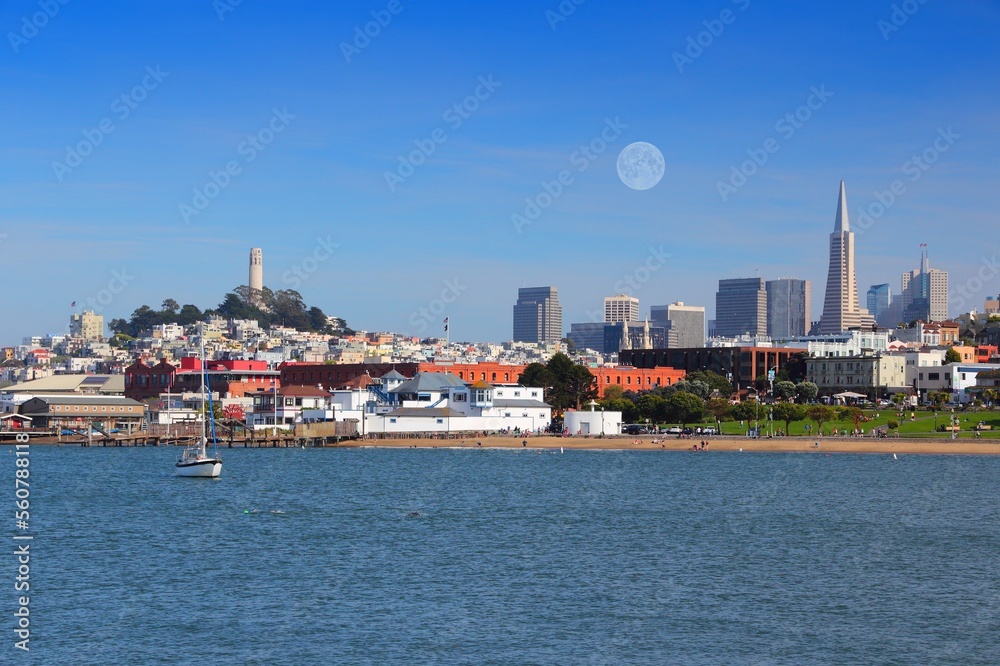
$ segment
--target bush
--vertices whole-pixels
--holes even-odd
[[[899,427],[899,423],[898,421],[894,419],[889,419],[886,424],[888,429],[893,430],[897,429]]]

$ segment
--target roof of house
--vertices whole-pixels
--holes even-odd
[[[104,375],[67,374],[63,375],[53,375],[48,377],[27,381],[7,387],[3,391],[11,393],[38,393],[47,392],[58,393],[62,392],[71,393],[79,392],[82,388],[95,389],[101,393],[111,394],[116,393],[120,394],[124,392],[124,375]]]
[[[449,408],[427,408],[406,407],[399,408],[387,413],[386,416],[396,417],[400,416],[409,417],[435,417],[439,418],[444,417],[464,417],[465,415]]]
[[[395,367],[381,377],[382,381],[389,380],[393,380],[406,381],[408,378],[397,371]]]
[[[470,388],[477,389],[494,389],[495,387],[491,384],[483,380],[479,380],[470,385]]]
[[[412,393],[434,391],[441,391],[447,388],[456,387],[463,387],[467,384],[452,373],[442,373],[430,372],[428,373],[418,373],[412,378],[406,381],[390,390],[391,393]]]
[[[519,407],[542,408],[551,408],[551,405],[542,401],[530,399],[519,399],[494,399],[493,403],[494,407]]]
[[[11,412],[4,412],[0,414],[0,420],[19,419],[31,421],[30,417],[24,415]]]
[[[46,404],[75,405],[116,405],[144,407],[144,403],[120,396],[85,395],[74,394],[70,395],[59,395],[37,396],[32,400],[38,400]],[[27,401],[25,405],[29,404],[32,401]]]

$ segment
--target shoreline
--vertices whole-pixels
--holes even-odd
[[[704,440],[707,444],[705,451],[830,453],[913,454],[948,455],[1000,455],[1000,441],[975,441],[938,438],[931,439],[820,438],[790,437],[766,439],[719,437],[677,439],[673,438],[653,442],[654,437],[599,438],[534,436],[527,438],[527,446],[521,445],[525,438],[492,436],[476,439],[466,438],[464,448],[521,449],[551,450],[555,449],[582,450],[692,451],[692,447]],[[353,447],[386,448],[462,448],[462,440],[456,439],[413,439],[359,440],[340,444],[338,448]]]
[[[888,439],[828,437],[815,438],[799,437],[752,438],[719,436],[686,438],[622,437],[582,437],[538,436],[527,437],[499,436],[456,438],[413,438],[350,440],[315,448],[412,448],[431,449],[435,448],[568,450],[687,451],[692,451],[694,446],[704,441],[707,445],[704,451],[753,452],[844,453],[956,455],[1000,455],[1000,440],[979,440],[940,438],[894,438]],[[78,442],[36,441],[31,445],[89,448]],[[279,446],[261,446],[245,448],[299,448],[299,444],[292,439]],[[123,446],[112,443],[102,444],[95,442],[91,448],[132,448],[136,445]],[[184,445],[160,443],[161,448]],[[232,449],[241,449],[246,447],[234,445]],[[220,442],[220,448],[231,448]]]

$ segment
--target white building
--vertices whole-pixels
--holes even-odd
[[[887,352],[889,348],[890,332],[886,330],[879,331],[852,330],[835,334],[806,336],[800,340],[806,342],[809,355],[816,357],[832,357],[859,356],[863,354],[874,354]]]
[[[604,322],[608,323],[623,322],[634,322],[639,320],[639,299],[635,297],[624,294],[604,298]]]

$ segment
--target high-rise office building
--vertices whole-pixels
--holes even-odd
[[[715,335],[722,337],[734,337],[746,334],[754,336],[766,335],[767,305],[767,295],[763,278],[740,278],[738,279],[724,279],[719,281],[719,289],[716,295]]]
[[[559,342],[562,338],[562,309],[558,300],[557,287],[519,288],[517,301],[513,308],[513,341],[538,343],[545,342]]]
[[[920,267],[902,274],[900,296],[902,303],[902,318],[904,322],[919,320],[927,322],[947,320],[948,315],[948,272],[930,268],[926,244],[922,246]]]
[[[671,348],[703,347],[705,343],[706,327],[705,308],[701,306],[688,306],[679,301],[668,305],[652,306],[650,313],[650,321],[657,326],[663,326],[666,330],[666,347]]]
[[[867,310],[860,308],[855,271],[854,233],[850,231],[845,185],[841,180],[834,230],[829,239],[829,268],[822,316],[813,333],[822,335],[838,333],[854,328],[871,325],[874,321]]]
[[[811,285],[809,281],[792,278],[780,278],[766,282],[767,302],[767,334],[772,337],[784,339],[806,335],[810,327],[811,305]]]
[[[867,292],[867,308],[870,314],[879,320],[883,313],[886,312],[891,305],[893,300],[890,285],[886,283],[876,285],[872,285]]]
[[[618,294],[620,295],[604,298],[604,322],[610,323],[627,321],[627,322],[639,321],[639,299],[625,294]]]

